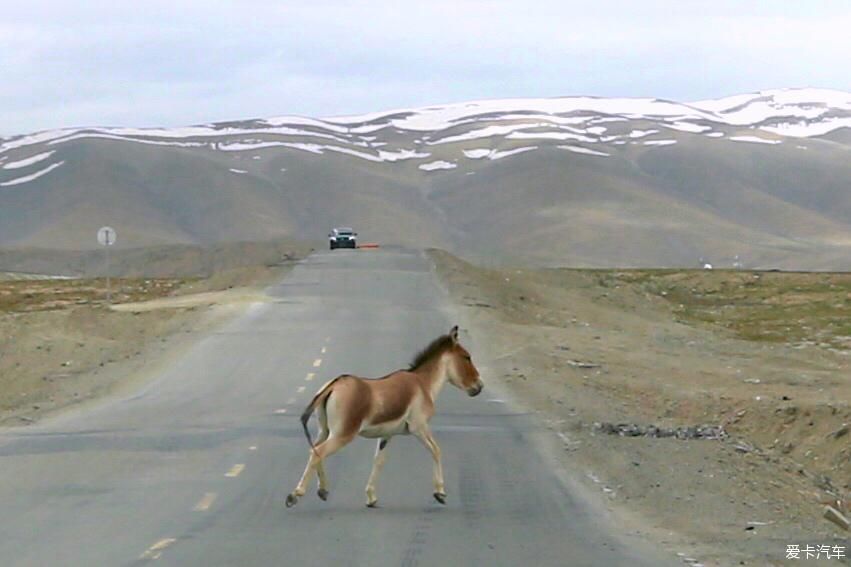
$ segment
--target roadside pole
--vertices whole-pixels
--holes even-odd
[[[107,305],[111,305],[111,290],[110,267],[110,247],[114,245],[117,235],[115,230],[107,225],[98,230],[97,237],[98,241],[105,249],[105,262],[106,284],[106,295]]]
[[[106,272],[107,304],[111,306],[111,292],[110,269],[110,246],[107,244],[105,248],[106,262]]]

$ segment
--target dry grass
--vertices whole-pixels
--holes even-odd
[[[825,348],[851,349],[851,273],[809,273],[718,271],[631,270],[596,272],[601,284],[608,287],[615,285],[637,285],[642,291],[664,298],[670,303],[676,317],[686,323],[711,325],[728,329],[741,339],[782,343],[817,345]]]
[[[75,279],[73,280],[36,280],[0,281],[0,313],[14,313],[59,310],[77,305],[100,305],[106,303],[106,281],[102,279]],[[152,279],[113,279],[111,285],[113,302],[118,303],[142,301],[169,296],[193,280],[180,278]]]

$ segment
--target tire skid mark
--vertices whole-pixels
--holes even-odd
[[[541,500],[541,493],[533,487],[527,490],[518,490],[518,479],[527,478],[527,482],[532,482],[533,479],[528,479],[527,471],[523,470],[523,466],[502,461],[491,467],[497,472],[497,480],[500,490],[500,505],[506,515],[513,521],[518,522],[518,525],[526,525],[538,516],[535,510],[540,510],[544,504]]]
[[[427,508],[420,513],[416,520],[412,534],[406,546],[400,565],[402,567],[415,567],[419,565],[420,559],[426,547],[431,529],[433,525],[434,516],[437,511],[437,508]]]
[[[468,527],[474,528],[479,522],[485,510],[483,506],[485,499],[485,488],[482,479],[479,465],[471,459],[466,459],[461,462],[461,466],[459,482],[459,494],[462,505],[464,517]]]

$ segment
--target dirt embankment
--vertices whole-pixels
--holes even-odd
[[[201,277],[206,278],[237,269],[251,269],[279,263],[282,258],[296,258],[303,257],[323,243],[297,241],[290,238],[265,242],[226,242],[205,246],[173,244],[135,248],[128,247],[120,241],[110,251],[109,274],[114,277],[127,277],[131,278],[148,277],[172,278],[179,277]],[[104,249],[77,251],[14,248],[16,249],[0,249],[0,272],[38,273],[90,278],[101,277],[107,274]]]
[[[309,248],[297,247],[286,251],[276,250],[273,258],[265,247],[259,255],[263,262],[251,264],[252,254],[245,258],[226,257],[210,260],[209,265],[222,266],[208,274],[166,278],[138,277],[111,279],[112,305],[106,303],[106,281],[102,279],[43,280],[37,279],[0,279],[0,426],[29,425],[46,415],[96,398],[127,386],[159,360],[189,343],[193,332],[202,331],[232,315],[247,302],[264,300],[262,289],[283,275]],[[160,265],[149,256],[150,268],[156,271],[188,268],[182,250],[177,258],[167,257]],[[245,249],[238,246],[234,254],[240,255]]]
[[[846,499],[851,491],[851,353],[848,324],[851,313],[851,275],[691,271],[535,270],[483,269],[436,250],[431,254],[455,301],[464,307],[496,366],[487,371],[507,385],[524,405],[536,411],[564,443],[563,464],[603,496],[625,529],[658,540],[690,562],[711,565],[786,565],[786,545],[844,545],[849,556],[848,533],[823,518],[823,502]]]

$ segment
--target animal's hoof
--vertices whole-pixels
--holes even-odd
[[[378,506],[378,502],[376,499],[375,501],[369,502],[367,503],[367,507],[370,508],[377,508]]]
[[[328,500],[329,493],[326,489],[322,488],[319,488],[317,493],[320,499],[324,501]]]
[[[291,507],[295,505],[298,501],[298,497],[291,493],[287,495],[286,502],[286,507],[290,508]]]
[[[446,503],[446,494],[444,493],[434,492],[434,497],[440,504],[445,505]]]

